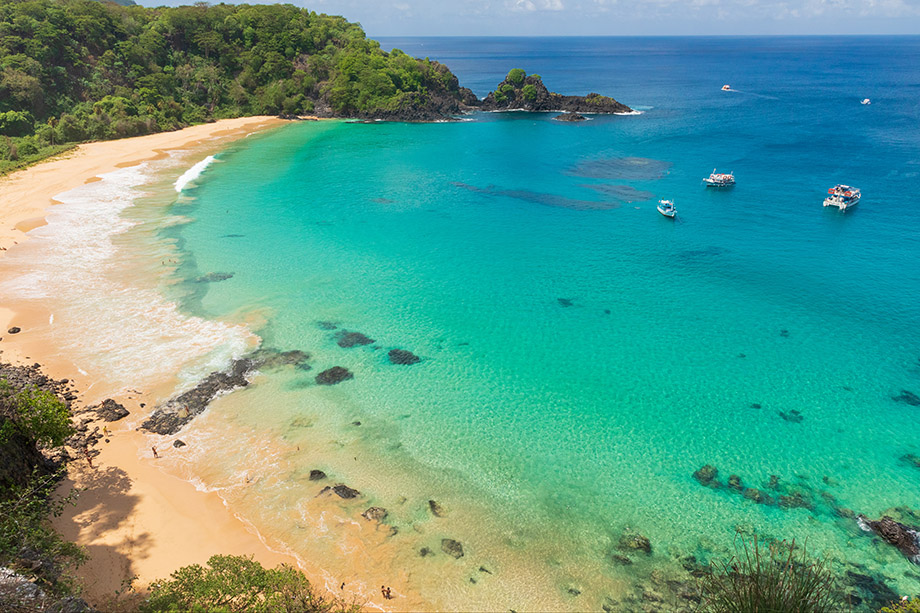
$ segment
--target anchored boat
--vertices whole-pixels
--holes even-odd
[[[727,174],[723,173],[717,173],[715,168],[708,178],[704,178],[703,181],[709,187],[729,187],[735,185],[735,179],[732,172]]]
[[[869,105],[871,104],[871,100],[868,98],[866,98],[861,101],[862,106],[863,105]]]
[[[660,200],[657,209],[663,216],[673,219],[676,215],[676,209],[674,205],[673,201],[667,200]]]
[[[828,195],[824,200],[823,204],[825,207],[832,206],[844,211],[858,204],[861,197],[861,193],[859,189],[854,187],[839,184],[828,190]]]
[[[731,87],[727,84],[726,84],[721,87],[722,91],[730,91]]]

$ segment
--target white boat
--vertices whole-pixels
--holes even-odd
[[[823,205],[826,207],[830,206],[837,207],[839,210],[844,211],[858,204],[861,197],[860,189],[850,186],[839,184],[834,187],[828,189],[828,195],[824,200]]]
[[[721,87],[722,91],[730,91],[730,85],[726,84]]]
[[[674,218],[677,212],[675,207],[673,201],[661,199],[656,209],[664,216],[670,218]]]
[[[871,104],[871,100],[868,98],[866,98],[861,101],[862,106],[863,105],[869,105]]]
[[[735,185],[735,179],[733,173],[717,173],[715,168],[708,178],[704,178],[703,181],[709,187],[729,187]]]

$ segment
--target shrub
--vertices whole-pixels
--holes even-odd
[[[532,84],[528,84],[523,87],[522,91],[522,95],[525,100],[532,102],[536,100],[537,96],[537,92],[536,87]]]
[[[920,597],[916,597],[913,599],[909,599],[905,598],[898,602],[889,605],[880,609],[879,613],[920,613]]]
[[[506,77],[507,81],[513,84],[519,88],[524,81],[526,75],[525,71],[519,68],[515,68],[510,71]]]
[[[4,379],[0,384],[0,409],[12,418],[4,421],[0,430],[0,444],[5,442],[17,431],[43,445],[55,447],[63,444],[64,440],[73,432],[68,407],[51,392],[28,387],[16,393]]]
[[[274,569],[266,569],[249,557],[217,555],[210,558],[204,567],[197,564],[181,568],[173,573],[169,579],[154,582],[150,587],[150,596],[140,607],[140,612],[187,611],[206,611],[267,613],[279,611],[289,613],[356,613],[361,609],[358,605],[318,595],[301,571],[284,564]]]
[[[710,613],[829,613],[840,608],[834,577],[824,561],[810,559],[805,548],[801,548],[801,555],[797,557],[795,543],[777,542],[764,549],[755,535],[750,544],[742,539],[742,546],[730,560],[712,565],[709,572],[700,579],[701,610]]]

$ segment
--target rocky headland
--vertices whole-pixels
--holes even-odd
[[[632,113],[634,110],[612,98],[596,93],[590,93],[585,96],[564,95],[549,91],[538,74],[528,75],[522,69],[512,69],[495,90],[486,96],[479,106],[481,110],[490,111],[521,110],[543,112],[557,112],[562,111],[575,114],[587,113],[616,114]],[[578,120],[575,116],[564,118],[564,120]]]

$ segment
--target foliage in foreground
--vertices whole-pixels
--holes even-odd
[[[920,613],[920,597],[916,597],[912,599],[905,599],[882,608],[878,613]]]
[[[64,441],[73,431],[70,421],[69,409],[54,393],[32,387],[17,391],[5,380],[0,380],[0,416],[4,417],[0,426],[0,444],[6,443],[14,434],[18,433],[48,447],[56,447],[62,445]]]
[[[240,612],[267,613],[356,613],[361,610],[359,605],[320,595],[299,570],[286,565],[267,570],[259,563],[248,557],[217,555],[210,558],[206,566],[196,564],[176,570],[168,580],[155,581],[150,588],[150,596],[140,609],[144,613],[200,611],[234,613]]]
[[[700,579],[701,610],[710,613],[828,613],[839,610],[840,603],[835,578],[824,561],[809,558],[805,547],[801,548],[801,555],[796,555],[796,543],[776,542],[764,549],[755,535],[750,543],[742,538],[740,550],[736,546],[736,555],[727,561],[713,564],[709,572]]]

